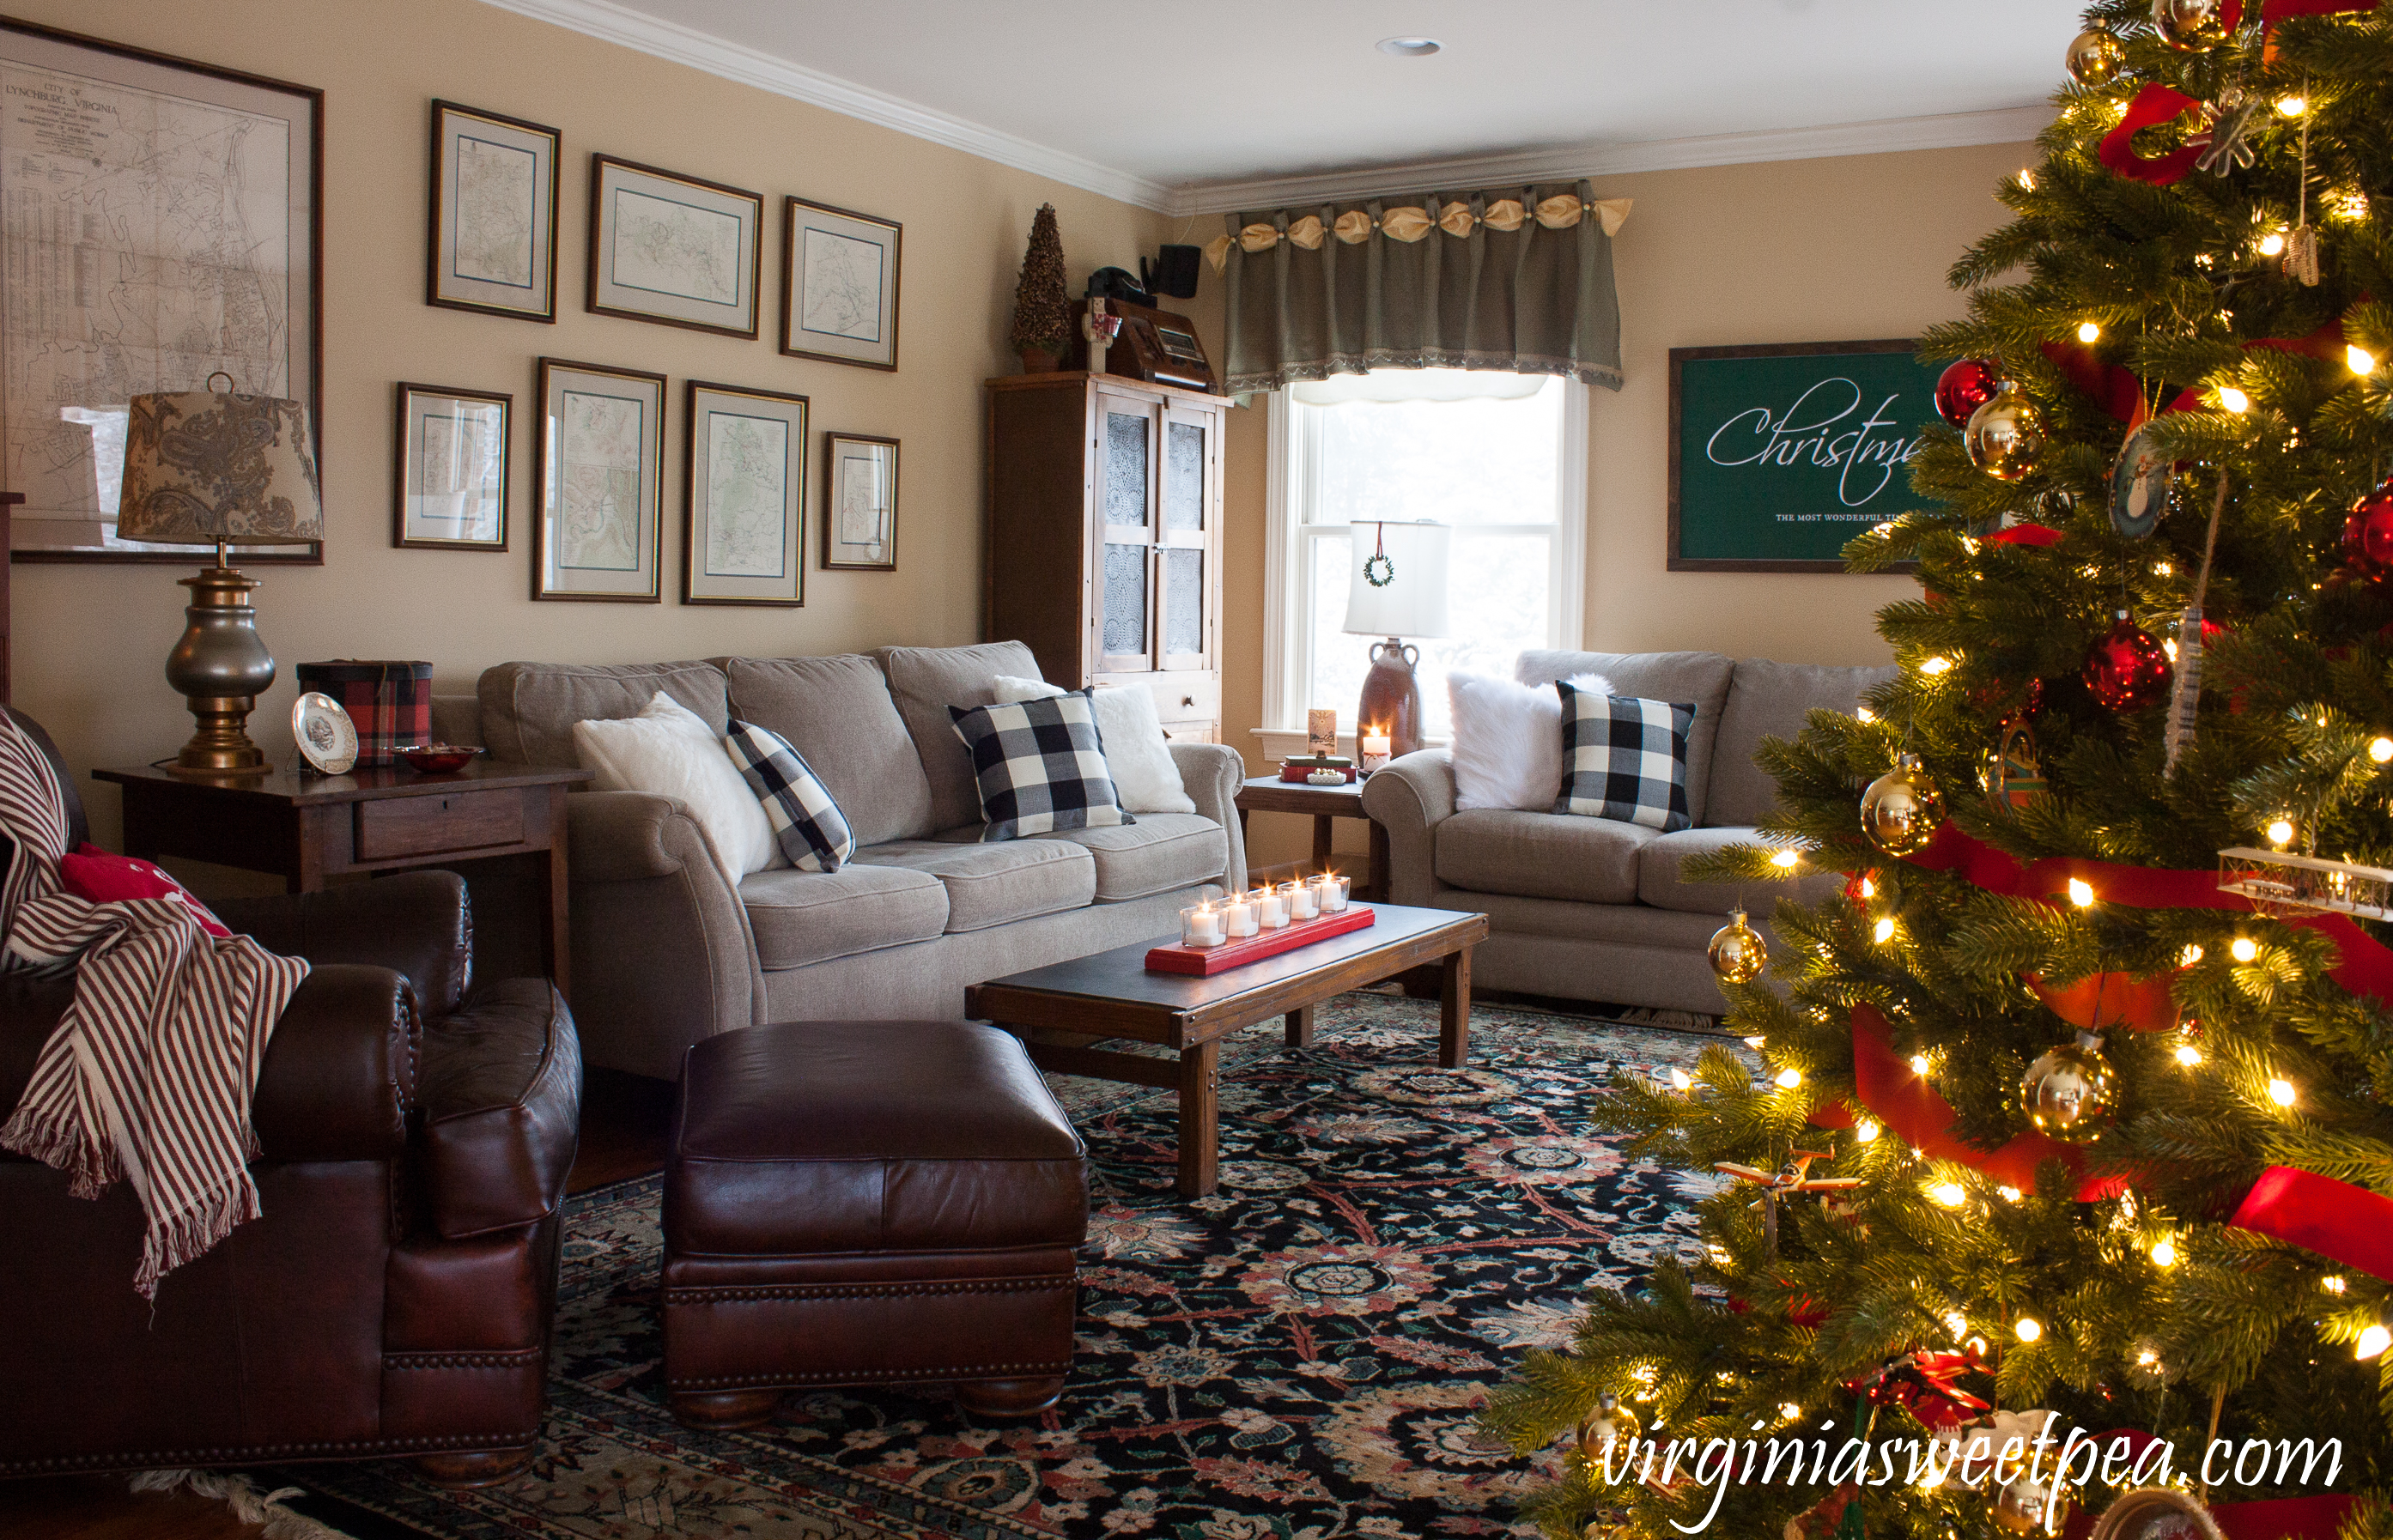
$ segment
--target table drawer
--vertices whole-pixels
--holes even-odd
[[[459,852],[523,842],[528,821],[521,790],[509,789],[380,800],[356,803],[355,847],[358,860],[370,861]]]

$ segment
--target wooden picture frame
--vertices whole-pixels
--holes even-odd
[[[0,19],[0,59],[14,77],[0,111],[18,144],[0,169],[0,236],[13,250],[57,246],[59,230],[76,229],[85,271],[167,271],[167,280],[83,285],[63,273],[43,307],[7,307],[0,316],[0,345],[21,359],[0,383],[0,485],[26,495],[13,520],[9,558],[18,562],[197,564],[215,547],[124,542],[114,534],[127,394],[202,390],[213,371],[229,372],[241,391],[294,399],[307,408],[317,465],[322,463],[323,91],[15,20]],[[210,231],[170,216],[142,223],[156,238],[135,251],[124,220],[109,217],[98,202],[100,178],[135,182],[159,209],[222,208],[229,197],[252,227],[248,246],[229,262]],[[321,563],[320,542],[242,549],[242,565]],[[79,335],[89,346],[31,352],[36,324],[44,336]],[[155,349],[149,337],[206,336],[205,351]],[[209,284],[177,282],[180,256],[210,271]],[[151,153],[151,134],[185,149],[178,158]]]
[[[897,366],[902,225],[896,222],[791,196],[784,199],[781,283],[782,322],[779,350],[783,355],[895,372]]]
[[[553,324],[556,320],[556,239],[562,135],[555,128],[436,98],[431,104],[431,143],[427,209],[426,305]]]
[[[545,600],[660,603],[661,454],[666,381],[663,374],[542,357],[538,361],[532,598]]]
[[[824,570],[890,571],[896,570],[899,439],[853,433],[824,433],[824,493],[821,505],[823,534],[821,565]]]
[[[602,154],[592,155],[586,310],[596,313],[754,340],[758,335],[763,198],[760,194]]]
[[[507,548],[507,501],[511,466],[512,395],[402,382],[397,385],[392,544],[399,548],[504,552]]]
[[[1936,372],[1918,363],[1910,338],[1863,341],[1674,348],[1669,351],[1669,398],[1667,570],[1844,573],[1844,542],[1913,506],[1906,464],[1921,428],[1937,418],[1932,398]],[[1887,570],[1914,571],[1916,564],[1903,563]]]
[[[687,389],[683,603],[695,605],[803,607],[804,596],[805,471],[809,402],[804,396],[691,380]]]

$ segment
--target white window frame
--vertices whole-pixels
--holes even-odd
[[[1267,395],[1267,437],[1264,663],[1262,725],[1254,732],[1270,762],[1305,750],[1305,708],[1311,672],[1312,629],[1303,611],[1312,586],[1311,550],[1325,536],[1344,532],[1345,526],[1307,526],[1297,502],[1310,483],[1302,472],[1318,449],[1318,425],[1301,431],[1285,388]],[[1550,572],[1548,646],[1570,650],[1582,646],[1586,555],[1588,389],[1582,382],[1564,376],[1557,482],[1559,495]],[[1472,529],[1487,533],[1543,533],[1546,525],[1474,525]],[[1340,744],[1352,753],[1353,723],[1341,723]],[[1338,702],[1341,718],[1353,716],[1352,702]]]

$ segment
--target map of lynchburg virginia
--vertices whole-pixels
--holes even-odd
[[[29,495],[20,520],[48,520],[33,538],[42,544],[100,544],[102,518],[113,521],[124,413],[134,393],[200,388],[213,371],[226,371],[243,393],[290,394],[292,333],[289,159],[293,126],[285,121],[19,64],[0,64],[0,378],[5,380],[6,421],[0,421],[0,481]]]

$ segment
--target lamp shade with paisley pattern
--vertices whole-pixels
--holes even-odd
[[[307,411],[300,402],[278,398],[203,391],[139,395],[132,397],[117,529],[124,539],[158,543],[290,544],[323,539],[323,514]]]

